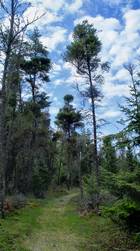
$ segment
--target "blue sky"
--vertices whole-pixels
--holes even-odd
[[[25,14],[30,20],[37,12],[38,16],[46,11],[46,15],[41,18],[36,24],[38,27],[42,36],[41,40],[44,45],[48,47],[53,64],[53,67],[50,74],[51,82],[41,88],[46,90],[50,96],[52,103],[50,110],[51,118],[53,121],[59,109],[63,104],[63,96],[69,93],[74,95],[75,99],[74,103],[77,108],[81,108],[81,104],[75,89],[72,87],[77,83],[82,83],[83,79],[77,76],[75,69],[69,64],[63,61],[63,54],[67,45],[72,42],[72,32],[75,25],[86,19],[97,28],[100,32],[98,33],[103,45],[101,54],[103,61],[109,61],[111,65],[111,68],[109,73],[105,75],[105,82],[102,87],[102,91],[104,95],[102,102],[102,106],[97,113],[98,113],[98,118],[105,118],[110,124],[103,128],[102,131],[105,134],[109,134],[118,131],[120,127],[116,122],[121,116],[118,104],[123,104],[123,96],[129,94],[129,86],[130,80],[126,70],[123,68],[123,64],[130,62],[135,62],[140,55],[140,0],[31,0],[32,6]]]

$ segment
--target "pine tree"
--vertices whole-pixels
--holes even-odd
[[[48,71],[49,72],[51,68],[51,62],[48,56],[48,52],[46,48],[44,47],[40,41],[40,34],[37,28],[35,28],[33,32],[30,36],[30,42],[28,45],[28,49],[27,54],[22,63],[21,64],[21,69],[24,71],[26,80],[29,84],[31,88],[32,98],[32,100],[35,104],[36,96],[38,93],[39,86],[42,82],[43,84],[49,81]]]
[[[72,103],[73,99],[74,99],[72,95],[68,95],[64,96],[64,106],[59,112],[57,115],[56,119],[56,123],[59,128],[62,129],[65,135],[65,139],[67,158],[67,172],[68,170],[67,178],[67,182],[68,188],[69,190],[72,185],[72,151],[73,153],[75,139],[74,134],[77,128],[79,128],[83,126],[81,113],[75,109],[71,103]]]
[[[99,39],[98,38],[96,29],[86,21],[83,21],[82,24],[79,24],[75,27],[73,35],[73,41],[67,48],[65,55],[65,60],[68,62],[72,63],[76,68],[78,74],[85,77],[86,79],[86,83],[88,84],[86,92],[91,101],[92,122],[93,126],[94,153],[94,159],[96,178],[96,186],[99,194],[99,161],[98,157],[97,136],[97,130],[96,107],[96,102],[97,98],[99,95],[99,84],[103,81],[103,77],[102,76],[99,72],[103,70],[107,70],[108,69],[108,65],[106,63],[102,64],[100,59],[99,54],[101,50],[101,43]]]
[[[126,129],[126,133],[131,134],[130,139],[132,136],[132,141],[134,145],[139,145],[140,143],[140,78],[139,80],[140,75],[139,74],[136,70],[136,66],[130,64],[126,66],[125,67],[128,72],[131,79],[130,90],[130,97],[126,97],[125,99],[126,101],[126,105],[121,107],[122,112],[125,114],[126,118],[127,119],[123,119],[122,122],[127,124]]]

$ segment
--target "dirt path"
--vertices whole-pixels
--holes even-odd
[[[71,199],[77,195],[73,192],[72,194],[57,198],[47,203],[43,213],[38,219],[40,227],[37,232],[33,232],[30,238],[24,241],[24,245],[27,250],[38,251],[72,251],[85,250],[84,248],[86,240],[85,235],[81,236],[81,229],[79,229],[79,225],[80,217],[75,211],[73,207],[72,203],[70,203]],[[80,227],[84,228],[84,225],[80,223]],[[85,230],[86,232],[86,227]]]

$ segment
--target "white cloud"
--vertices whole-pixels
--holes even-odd
[[[114,80],[115,79],[116,81],[115,77],[113,78],[110,73],[110,75],[109,76],[105,78],[105,82],[102,88],[103,92],[103,93],[108,100],[113,97],[118,96],[116,97],[121,97],[127,95],[128,97],[129,93],[129,87],[128,82],[125,84],[119,84],[119,80],[116,84]]]
[[[115,76],[115,79],[121,82],[125,82],[123,81],[127,82],[126,81],[130,82],[130,77],[126,69],[123,68],[119,70],[118,71]]]
[[[64,82],[64,80],[59,78],[60,79],[56,79],[53,81],[52,82],[54,86],[59,86],[63,84]]]
[[[65,0],[52,0],[54,1],[50,0],[31,0],[31,3],[36,6],[41,7],[45,10],[51,10],[55,12],[59,11],[64,5],[65,4]]]
[[[52,105],[49,109],[50,115],[55,115],[59,112],[59,108],[55,106],[53,107]]]
[[[63,11],[65,14],[70,13],[74,13],[78,11],[82,8],[84,1],[85,0],[70,0],[72,1],[70,3],[66,3],[68,2],[64,0],[52,0],[54,1],[50,0],[31,0],[32,5],[38,9],[42,9],[47,12],[47,13],[51,11],[52,12],[57,15],[57,14],[60,10],[64,10]],[[49,15],[49,19],[52,19],[51,15],[50,17]]]
[[[74,0],[72,3],[67,5],[68,11],[73,13],[78,11],[80,8],[81,10],[81,8],[83,5],[83,0]]]
[[[62,68],[61,69],[61,65],[54,63],[53,66],[53,71],[58,72],[60,72]]]
[[[132,32],[140,30],[140,9],[135,10],[131,9],[133,10],[129,10],[124,14],[124,18],[126,23],[126,31],[128,32]]]
[[[63,15],[59,16],[61,15],[54,14],[53,12],[47,12],[46,15],[45,19],[44,17],[45,21],[44,19],[44,24],[47,23],[45,24],[55,23],[63,20]]]
[[[52,66],[52,68],[50,72],[51,76],[54,77],[58,75],[62,70],[62,68],[61,64],[57,64],[55,62]]]
[[[46,46],[47,46],[50,51],[55,50],[57,47],[59,45],[64,42],[65,42],[66,38],[67,30],[65,28],[57,26],[57,27],[54,28],[54,30],[50,31],[48,35],[41,38],[42,43]]]
[[[133,49],[132,48],[128,46],[124,47],[123,45],[121,46],[120,44],[120,46],[116,44],[114,45],[113,45],[109,53],[112,57],[111,59],[112,63],[112,67],[116,68],[122,66],[126,63],[130,61],[132,58],[133,53]],[[114,62],[113,60],[114,57]]]
[[[116,30],[120,29],[120,24],[119,20],[118,20],[115,18],[107,18],[105,19],[104,17],[100,16],[101,15],[95,17],[89,16],[88,15],[77,19],[74,21],[74,25],[78,25],[77,24],[82,22],[84,20],[88,20],[89,22],[90,23],[94,25],[96,29],[101,30],[109,30],[111,29]]]
[[[70,73],[70,75],[75,76],[80,76],[78,75],[77,74],[76,69],[73,65],[68,62],[64,62],[63,67],[64,70],[68,70]]]
[[[105,119],[108,118],[113,118],[120,117],[121,113],[120,111],[112,110],[108,110],[110,111],[106,111],[103,115],[103,116]]]

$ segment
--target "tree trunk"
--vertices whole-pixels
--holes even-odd
[[[83,187],[82,173],[81,167],[82,155],[80,151],[79,162],[79,182],[80,192],[80,196],[82,202],[84,196]]]
[[[3,219],[4,217],[4,209],[5,191],[5,174],[7,162],[6,149],[6,135],[5,124],[6,106],[6,83],[8,71],[9,62],[11,53],[13,39],[14,27],[14,19],[15,15],[14,6],[14,0],[11,0],[11,13],[10,18],[11,16],[10,23],[10,28],[7,42],[7,46],[5,59],[3,72],[2,81],[1,101],[0,116],[0,158],[1,162],[0,160],[0,205],[1,215]]]
[[[4,218],[4,206],[5,190],[5,174],[4,169],[5,171],[4,165],[3,158],[4,160],[3,143],[3,111],[2,96],[1,94],[0,101],[0,209],[1,217]]]
[[[59,163],[58,172],[57,181],[57,185],[60,186],[60,182],[61,174],[61,169],[62,163],[60,159]]]
[[[89,61],[88,64],[88,68],[89,76],[90,92],[91,98],[92,110],[92,114],[93,128],[93,132],[94,148],[94,156],[95,162],[94,160],[95,166],[96,179],[97,191],[99,188],[99,164],[98,157],[97,142],[97,130],[96,115],[95,104],[95,100],[93,90],[93,86],[91,73]]]

